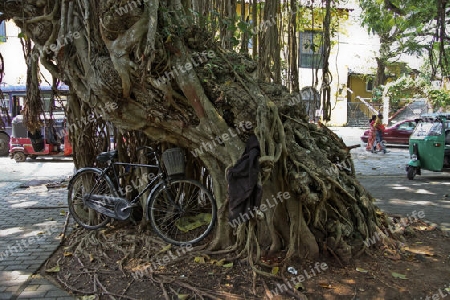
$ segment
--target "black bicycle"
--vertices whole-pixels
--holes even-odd
[[[119,220],[127,220],[130,216],[133,208],[140,206],[139,200],[146,192],[150,190],[145,206],[147,219],[150,219],[152,227],[162,239],[174,245],[193,244],[199,242],[209,234],[215,223],[217,211],[215,199],[210,191],[198,181],[184,178],[184,154],[180,148],[167,149],[162,155],[163,166],[157,154],[151,147],[141,147],[137,150],[147,149],[147,155],[155,160],[155,164],[141,164],[116,162],[118,155],[117,150],[102,153],[97,156],[96,161],[106,163],[106,168],[81,168],[69,182],[68,191],[68,203],[70,213],[78,224],[84,228],[94,230],[105,226],[113,218]],[[136,197],[129,201],[124,197],[129,186],[123,187],[123,175],[118,175],[120,166],[128,171],[138,167],[155,170],[156,174],[139,180],[140,185],[144,187]]]

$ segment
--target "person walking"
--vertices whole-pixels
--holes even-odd
[[[372,149],[372,153],[376,153],[376,151],[383,151],[384,155],[387,151],[386,148],[383,142],[383,134],[385,130],[385,127],[382,122],[383,117],[380,113],[376,118],[374,126],[376,134],[375,139],[375,144],[374,144]]]
[[[366,149],[368,151],[373,151],[373,147],[376,136],[376,131],[375,127],[376,115],[372,115],[372,117],[369,121],[369,126],[368,141]]]

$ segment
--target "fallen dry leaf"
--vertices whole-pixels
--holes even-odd
[[[362,268],[357,267],[356,270],[357,271],[363,273],[368,273],[368,270],[366,270]]]
[[[332,284],[321,283],[318,284],[323,288],[331,289],[334,288],[330,285]]]
[[[194,260],[194,262],[204,264],[205,262],[205,261],[204,257],[195,257]]]
[[[279,271],[279,267],[273,267],[271,273],[271,274],[276,275],[277,275]]]
[[[404,279],[404,280],[408,279],[406,276],[406,275],[394,272],[391,273],[394,278]]]
[[[60,272],[60,267],[61,266],[57,265],[55,267],[45,270],[45,272],[50,273],[55,273]]]
[[[410,253],[425,255],[430,256],[434,256],[434,254],[432,250],[427,246],[419,247],[421,246],[413,247],[407,247],[409,246],[405,247],[405,251],[412,252]]]

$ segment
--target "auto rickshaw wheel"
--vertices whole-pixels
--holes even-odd
[[[415,176],[417,173],[417,168],[415,167],[409,166],[407,173],[407,176],[409,180],[413,180]]]
[[[25,155],[23,152],[15,152],[13,156],[13,158],[17,163],[22,162],[24,162],[26,160],[26,156]]]

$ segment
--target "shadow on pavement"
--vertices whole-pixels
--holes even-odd
[[[358,176],[358,179],[362,184],[376,199],[375,204],[381,209],[392,214],[399,214],[405,216],[410,215],[415,211],[423,210],[425,214],[425,220],[447,227],[450,226],[450,190],[450,174],[446,173],[435,174],[428,172],[422,176],[418,176],[413,180],[409,180],[404,176]]]

